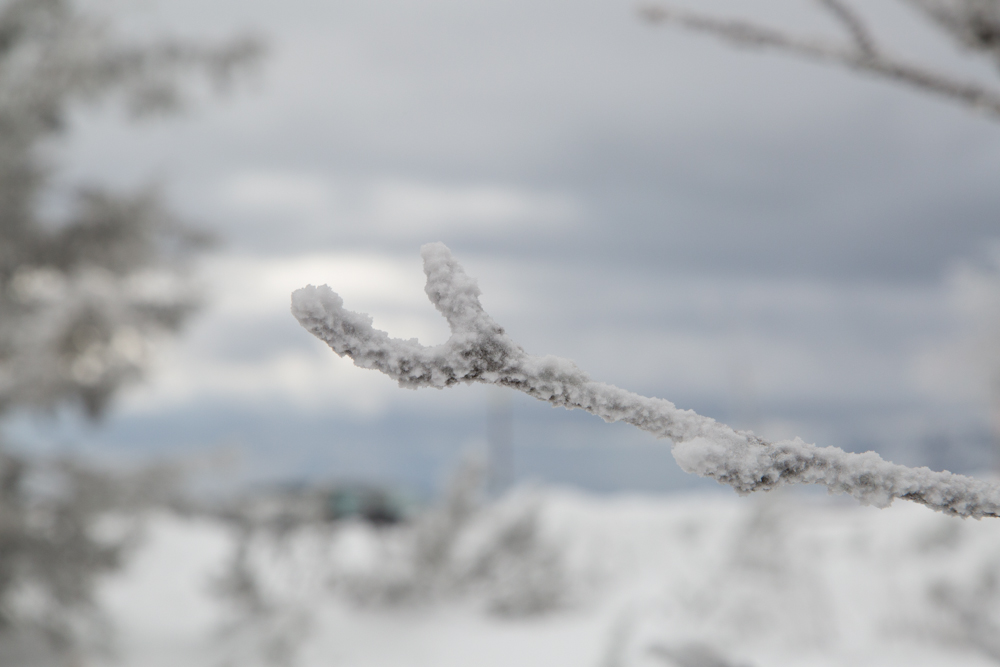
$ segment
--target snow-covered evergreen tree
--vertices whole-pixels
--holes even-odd
[[[78,405],[92,418],[99,417],[120,387],[139,376],[146,364],[150,339],[177,330],[199,302],[186,273],[189,261],[210,239],[174,216],[153,191],[118,193],[85,182],[69,196],[56,192],[52,145],[68,128],[69,113],[78,106],[117,97],[135,117],[178,110],[193,79],[203,76],[221,90],[262,52],[259,40],[243,36],[218,45],[171,39],[133,43],[116,34],[110,21],[94,12],[92,6],[70,0],[0,0],[0,419],[18,409],[52,410],[65,405]],[[85,641],[102,633],[92,591],[98,576],[118,568],[133,531],[98,532],[98,523],[107,512],[136,507],[156,492],[149,479],[136,486],[117,476],[99,473],[68,461],[45,462],[13,454],[0,441],[0,664],[80,664]]]
[[[48,408],[78,402],[92,418],[98,416],[119,387],[138,376],[146,364],[149,337],[177,330],[198,302],[186,278],[185,266],[194,251],[205,246],[209,238],[174,217],[153,191],[116,193],[92,184],[81,184],[75,193],[63,197],[63,215],[46,214],[43,205],[59,198],[52,187],[55,170],[48,150],[67,128],[68,115],[75,106],[118,97],[134,116],[177,110],[192,75],[203,75],[221,89],[262,50],[259,41],[245,36],[219,45],[172,40],[133,44],[117,36],[108,21],[70,0],[9,0],[0,4],[0,413],[17,407]]]

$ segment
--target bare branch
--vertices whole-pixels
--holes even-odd
[[[945,31],[964,48],[977,52],[991,55],[1000,65],[1000,3],[995,0],[902,0],[923,14],[930,20]]]
[[[841,0],[818,0],[819,4],[829,12],[842,24],[853,40],[858,51],[866,57],[875,57],[876,53],[875,41],[860,15]]]
[[[343,309],[343,300],[327,286],[308,286],[292,293],[292,312],[302,326],[327,343],[339,356],[349,356],[359,367],[379,370],[397,381],[402,388],[445,387],[460,383],[480,382],[510,387],[556,406],[582,409],[609,422],[625,421],[656,436],[673,440],[673,456],[684,470],[728,484],[742,494],[795,483],[822,484],[833,492],[848,493],[863,503],[884,507],[897,498],[915,501],[948,514],[969,517],[1000,516],[1000,486],[955,474],[891,464],[872,452],[854,454],[832,447],[818,447],[797,439],[770,443],[747,431],[737,431],[710,418],[677,407],[667,400],[642,396],[592,379],[567,358],[529,355],[481,308],[477,283],[465,273],[445,245],[438,243],[422,247],[427,284],[424,291],[451,326],[452,336],[442,345],[425,347],[415,339],[398,340],[372,327],[372,317]]]
[[[960,102],[977,109],[981,109],[994,116],[1000,117],[1000,91],[989,89],[975,82],[960,80],[950,75],[933,71],[922,66],[902,61],[878,52],[866,53],[855,48],[826,42],[818,39],[799,37],[773,28],[742,20],[715,17],[703,13],[656,6],[646,6],[639,9],[641,16],[651,23],[670,23],[692,30],[711,34],[743,47],[772,48],[808,59],[839,64],[854,70],[869,73]]]

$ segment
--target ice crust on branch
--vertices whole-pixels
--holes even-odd
[[[510,387],[557,406],[582,409],[609,422],[625,421],[658,437],[671,439],[675,460],[687,472],[714,479],[744,494],[796,483],[823,484],[832,492],[850,494],[862,503],[885,508],[896,498],[914,501],[947,514],[968,517],[1000,516],[1000,486],[965,476],[893,464],[872,452],[854,454],[832,447],[819,447],[796,439],[770,443],[747,431],[739,431],[663,399],[642,396],[608,384],[594,381],[571,360],[553,356],[528,355],[481,307],[477,282],[467,275],[443,243],[422,246],[427,296],[449,323],[452,336],[441,346],[422,346],[416,339],[402,340],[374,328],[370,316],[344,309],[342,299],[328,286],[307,286],[292,293],[292,313],[304,328],[328,344],[338,355],[350,357],[358,367],[380,370],[406,388],[430,387],[443,388],[459,383],[479,382]]]

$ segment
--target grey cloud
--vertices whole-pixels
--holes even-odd
[[[821,444],[881,446],[893,439],[875,423],[882,417],[912,441],[933,426],[919,420],[929,401],[907,383],[914,350],[952,335],[939,281],[955,260],[977,255],[1000,231],[1000,124],[906,90],[770,55],[744,53],[697,37],[645,27],[625,1],[475,3],[439,0],[416,4],[173,0],[136,14],[135,21],[211,33],[254,24],[270,33],[274,49],[258,88],[178,121],[125,130],[99,113],[80,116],[67,172],[126,185],[161,177],[179,208],[218,227],[234,252],[292,256],[321,250],[415,253],[420,242],[445,240],[479,279],[491,311],[530,351],[570,356],[599,378],[666,397],[724,419],[740,412],[725,361],[697,379],[651,369],[650,358],[668,363],[675,351],[660,349],[669,336],[698,338],[722,357],[740,345],[767,347],[770,362],[782,346],[819,359],[815,367],[799,367],[798,397],[761,387],[757,398],[762,416],[797,424]],[[554,231],[530,224],[483,229],[426,226],[401,235],[336,213],[316,217],[291,210],[233,210],[220,195],[232,177],[255,170],[316,175],[363,189],[364,184],[398,180],[452,190],[482,186],[569,198],[580,209],[571,227]],[[297,345],[290,324],[246,323],[244,339],[229,352],[242,360]],[[401,434],[405,431],[407,393],[391,406]],[[962,433],[942,416],[943,431]],[[192,430],[204,416],[192,407]],[[776,377],[793,377],[795,369],[781,368]],[[274,417],[291,428],[296,416]],[[589,299],[606,305],[599,314]],[[926,34],[911,40],[920,49]]]
[[[251,167],[328,174],[341,179],[399,179],[464,188],[483,183],[518,189],[566,193],[583,203],[586,223],[563,237],[540,236],[529,228],[484,235],[453,229],[444,237],[431,228],[420,242],[442,238],[457,248],[564,258],[595,253],[605,262],[711,273],[813,276],[836,280],[926,280],[938,278],[949,261],[969,254],[1000,230],[995,215],[1000,199],[993,177],[1000,165],[1000,126],[941,102],[816,66],[731,50],[710,41],[642,25],[629,5],[618,2],[465,4],[449,2],[360,5],[302,2],[229,4],[156,6],[186,30],[254,23],[270,31],[275,50],[258,95],[246,94],[226,109],[211,109],[168,134],[133,139],[168,177],[181,205],[207,219],[222,221],[223,231],[237,246],[293,253],[302,247],[413,243],[375,228],[359,235],[350,218],[316,220],[293,214],[250,217],[219,209],[216,192],[225,176]],[[115,168],[104,151],[76,156],[92,172],[121,169],[120,179],[141,171],[130,156]]]

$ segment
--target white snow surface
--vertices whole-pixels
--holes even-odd
[[[228,617],[213,589],[235,547],[233,536],[221,523],[162,514],[151,519],[146,540],[126,571],[104,585],[100,598],[118,632],[117,664],[146,667],[268,664],[253,652],[254,642],[266,635],[290,631],[294,647],[285,664],[296,667],[599,667],[874,666],[991,665],[1000,660],[1000,533],[993,522],[967,522],[906,503],[882,511],[817,496],[793,497],[782,491],[741,499],[725,495],[599,498],[551,488],[515,492],[477,514],[475,532],[488,531],[508,511],[529,499],[539,511],[542,534],[559,548],[560,569],[570,594],[563,605],[547,613],[510,618],[489,614],[477,590],[401,605],[360,605],[337,586],[348,571],[371,569],[393,538],[392,533],[355,523],[305,526],[252,553],[266,587],[266,617],[223,642],[219,629]]]
[[[742,494],[797,483],[825,485],[832,492],[850,494],[864,504],[886,507],[896,498],[915,501],[947,514],[975,518],[1000,516],[1000,485],[954,474],[892,464],[872,452],[855,454],[831,447],[819,447],[796,439],[770,443],[747,431],[739,431],[662,399],[646,397],[594,380],[567,358],[528,355],[481,307],[477,282],[466,274],[444,243],[431,243],[422,247],[427,296],[448,322],[452,335],[446,343],[431,347],[422,346],[417,339],[400,340],[372,327],[372,317],[345,309],[342,299],[328,286],[306,286],[292,294],[292,313],[303,327],[324,341],[340,356],[349,356],[358,367],[376,369],[395,379],[402,388],[445,387],[460,383],[478,382],[508,386],[560,407],[583,409],[609,422],[624,421],[675,443],[674,456],[684,470],[728,484]]]

